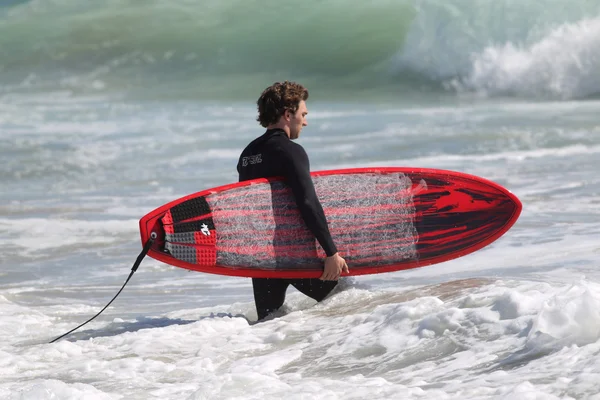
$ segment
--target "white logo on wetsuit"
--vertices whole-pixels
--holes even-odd
[[[202,224],[201,227],[201,233],[202,233],[206,236],[210,236],[211,234],[209,229],[207,225],[206,224]]]
[[[242,158],[242,166],[245,167],[249,164],[255,165],[254,164],[262,163],[262,154],[256,154],[258,155],[254,155]]]

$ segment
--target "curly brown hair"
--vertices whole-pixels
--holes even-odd
[[[307,89],[298,83],[287,81],[282,82],[284,83],[277,82],[265,89],[257,101],[258,111],[259,114],[257,118],[261,126],[265,127],[277,123],[286,110],[290,110],[294,114],[298,109],[301,100],[307,101],[309,95]]]

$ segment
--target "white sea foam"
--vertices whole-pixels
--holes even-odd
[[[76,246],[83,247],[96,244],[101,244],[105,245],[119,243],[125,235],[130,236],[138,231],[138,220],[116,220],[94,221],[74,220],[66,218],[49,218],[45,219],[39,218],[13,219],[0,218],[0,224],[4,245],[9,246],[15,246],[28,256],[34,256],[52,249],[63,247]]]
[[[0,177],[7,180],[0,209],[0,399],[145,399],[154,397],[168,399],[375,399],[592,398],[597,397],[600,344],[598,245],[600,203],[598,174],[598,102],[506,103],[498,100],[447,106],[422,104],[400,109],[387,105],[371,115],[361,114],[354,105],[311,106],[311,114],[322,112],[303,132],[300,142],[307,149],[313,169],[376,166],[438,167],[467,172],[494,180],[513,191],[523,202],[523,213],[512,229],[485,249],[448,262],[411,270],[344,279],[334,295],[319,304],[290,288],[284,307],[270,320],[257,324],[250,279],[189,272],[147,258],[123,292],[100,317],[55,344],[46,343],[96,314],[119,289],[140,249],[138,221],[142,215],[185,194],[234,181],[238,151],[263,130],[252,121],[235,132],[232,114],[254,119],[254,105],[236,106],[202,115],[203,107],[191,104],[136,104],[105,115],[107,120],[77,136],[74,125],[65,125],[70,134],[40,133],[45,122],[80,121],[91,112],[106,113],[104,106],[86,101],[65,115],[73,99],[58,98],[55,106],[63,109],[22,125],[24,135],[2,131],[0,136],[9,147],[21,139],[46,149],[48,166],[64,161],[62,149],[69,148],[70,163],[86,165],[79,176],[66,169],[49,176]],[[2,153],[16,165],[29,163],[17,145]],[[52,178],[69,183],[58,190],[46,190]],[[13,116],[24,109],[8,107],[6,121],[25,120]],[[103,157],[102,146],[117,155]],[[116,133],[111,129],[122,123],[123,131]]]
[[[574,98],[582,98],[600,93],[600,18],[594,18],[561,25],[550,32],[546,37],[531,45],[508,43],[501,45],[490,46],[473,57],[472,70],[466,79],[453,83],[457,88],[471,90],[484,94],[498,95],[509,94],[567,99]]]
[[[283,396],[300,399],[310,394],[315,400],[336,397],[358,398],[369,395],[390,398],[397,396],[454,398],[458,396],[508,396],[520,393],[542,396],[554,393],[569,382],[572,393],[592,393],[578,371],[600,366],[584,354],[598,352],[600,318],[594,305],[600,301],[600,286],[590,281],[571,286],[521,281],[464,280],[410,290],[380,291],[373,289],[345,289],[316,307],[297,292],[288,297],[287,315],[254,326],[232,312],[196,319],[208,309],[198,309],[137,323],[116,319],[104,333],[103,323],[96,323],[90,339],[63,340],[53,344],[31,344],[48,338],[50,319],[42,308],[38,312],[3,299],[2,338],[2,378],[0,391],[22,399],[54,398],[137,398],[141,392],[168,398],[279,398]],[[536,381],[533,376],[552,373],[565,361],[571,367],[561,372],[562,380]],[[25,316],[28,326],[46,326],[45,330],[5,330]],[[520,374],[507,373],[516,365],[522,365]]]

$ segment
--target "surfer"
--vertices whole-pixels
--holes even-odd
[[[298,138],[302,129],[306,124],[308,90],[298,83],[285,81],[275,83],[263,91],[257,102],[258,110],[258,123],[267,129],[265,133],[251,142],[240,155],[237,167],[240,181],[272,177],[284,177],[292,191],[304,222],[327,254],[324,263],[324,271],[320,278],[298,279],[252,278],[253,290],[259,322],[283,305],[287,288],[291,285],[301,292],[317,301],[323,300],[335,287],[342,272],[349,272],[345,260],[339,255],[332,239],[322,207],[316,193],[310,174],[309,159],[302,146],[291,141]]]

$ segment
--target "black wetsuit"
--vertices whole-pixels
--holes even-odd
[[[278,177],[284,177],[286,182],[290,186],[295,198],[301,215],[308,228],[314,235],[328,256],[334,255],[337,251],[330,234],[322,207],[316,194],[311,177],[308,157],[302,146],[291,141],[285,132],[280,129],[272,129],[267,131],[248,145],[241,154],[237,167],[240,181],[259,178]],[[291,283],[297,290],[318,301],[323,300],[336,285],[338,281],[322,281],[318,279],[291,279],[253,278],[253,289],[259,321],[283,305],[287,288]]]

